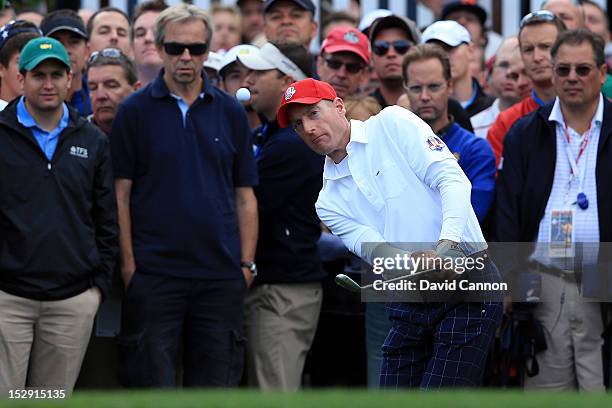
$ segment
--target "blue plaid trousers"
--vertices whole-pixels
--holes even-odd
[[[499,298],[477,302],[431,303],[388,303],[386,307],[392,326],[382,348],[383,360],[381,366],[380,383],[382,389],[407,388],[436,389],[447,387],[475,387],[481,385],[485,364],[503,313],[503,304]],[[500,275],[491,263],[487,278],[496,280]]]

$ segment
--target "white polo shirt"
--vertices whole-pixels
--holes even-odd
[[[380,242],[401,243],[431,243],[432,248],[439,239],[449,239],[460,243],[464,252],[469,255],[487,248],[477,219],[470,202],[471,184],[446,146],[433,132],[429,126],[410,111],[397,106],[390,106],[364,122],[351,120],[351,137],[346,149],[348,154],[340,163],[336,164],[327,156],[325,164],[323,188],[316,203],[317,213],[322,221],[335,235],[339,236],[350,251],[370,262],[367,254],[362,253],[362,244]]]

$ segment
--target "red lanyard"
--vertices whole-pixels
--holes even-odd
[[[590,139],[591,131],[591,125],[590,123],[587,130],[582,138],[579,148],[578,154],[575,160],[575,166],[571,166],[572,168],[572,174],[577,170],[578,164],[580,159],[587,147]],[[568,156],[571,150],[569,149],[570,143],[570,137],[569,130],[566,123],[565,126],[565,133],[567,144],[567,150]],[[573,157],[567,157],[569,158],[571,164]]]

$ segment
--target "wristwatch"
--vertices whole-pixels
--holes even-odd
[[[240,267],[249,269],[253,277],[256,277],[257,275],[257,268],[255,263],[250,261],[241,261],[240,263]]]

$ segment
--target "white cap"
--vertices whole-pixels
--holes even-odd
[[[362,17],[358,26],[359,31],[364,31],[368,29],[377,19],[385,17],[390,15],[393,13],[389,10],[385,9],[376,9],[369,12]]]
[[[221,54],[214,52],[210,51],[207,60],[203,62],[204,67],[213,69],[218,72],[220,69],[222,63],[223,57]]]
[[[224,55],[221,63],[219,69],[219,73],[225,68],[236,61],[238,55],[246,55],[252,53],[258,52],[260,50],[256,46],[245,44],[239,45],[233,47]]]
[[[451,47],[457,47],[463,43],[470,44],[471,42],[471,37],[467,29],[455,21],[447,20],[438,21],[430,25],[423,33],[421,39],[423,43],[430,42],[428,41],[436,40],[444,43]]]
[[[279,49],[270,43],[265,43],[258,51],[244,55],[241,54],[237,57],[240,62],[248,68],[252,70],[266,70],[277,69],[286,75],[290,76],[296,81],[308,78],[294,62],[281,53]]]

